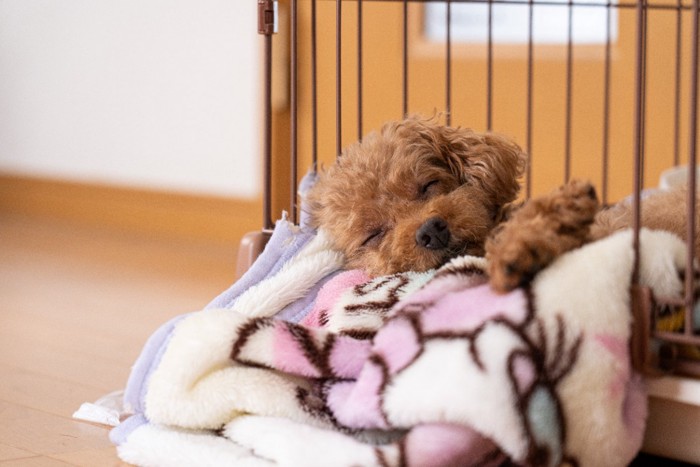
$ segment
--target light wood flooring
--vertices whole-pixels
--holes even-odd
[[[232,245],[163,240],[53,220],[0,214],[0,463],[4,466],[107,466],[122,465],[108,439],[108,428],[74,420],[70,416],[83,402],[94,401],[105,394],[124,387],[130,369],[148,336],[161,324],[171,317],[186,312],[200,309],[234,280],[236,247]]]

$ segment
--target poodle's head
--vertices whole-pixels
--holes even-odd
[[[334,164],[320,174],[317,182],[306,197],[312,225],[328,231],[338,249],[346,255],[348,267],[363,269],[375,276],[409,270],[420,271],[437,267],[453,257],[462,254],[483,255],[485,238],[500,220],[504,208],[516,198],[520,187],[519,180],[526,163],[526,156],[514,141],[493,133],[478,133],[468,129],[443,126],[434,119],[411,117],[404,120],[385,124],[381,130],[346,148]]]

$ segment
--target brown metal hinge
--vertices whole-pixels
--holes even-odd
[[[270,35],[278,32],[278,4],[277,0],[258,0],[258,34]]]
[[[653,313],[656,306],[652,291],[647,287],[642,287],[638,285],[633,285],[630,290],[631,294],[631,304],[633,316],[632,335],[630,341],[630,350],[632,367],[638,372],[646,376],[660,376],[665,373],[659,368],[659,363],[658,356],[652,352],[651,343],[652,332],[655,325],[653,318]]]
[[[648,288],[643,288],[637,285],[631,287],[631,309],[633,316],[632,334],[630,343],[631,349],[631,361],[634,369],[643,374],[647,374],[651,365],[651,352],[649,348],[649,344],[651,335],[651,312],[653,308],[653,297]]]

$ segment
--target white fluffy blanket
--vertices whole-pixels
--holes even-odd
[[[320,292],[314,306],[301,323],[276,318],[287,306],[314,292],[316,284],[341,265],[342,260],[319,234],[280,268],[244,291],[228,308],[214,308],[183,316],[163,326],[149,341],[131,376],[126,395],[136,414],[112,432],[121,459],[139,465],[201,465],[378,466],[498,465],[505,464],[606,466],[626,466],[640,447],[646,415],[646,399],[641,379],[631,370],[628,347],[631,321],[629,288],[633,261],[630,232],[623,232],[564,255],[537,276],[530,288],[496,296],[485,283],[483,258],[460,257],[437,271],[401,274],[369,280],[356,270],[336,275]],[[643,230],[641,234],[641,281],[658,295],[681,296],[683,288],[678,272],[684,267],[684,244],[670,234]]]

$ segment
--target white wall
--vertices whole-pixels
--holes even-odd
[[[256,0],[0,0],[0,171],[162,189],[241,197],[252,197],[260,192],[260,134],[261,120],[259,74],[261,48],[256,28]]]

